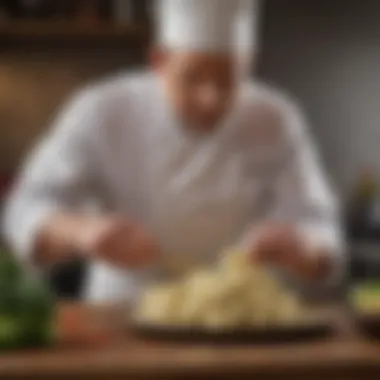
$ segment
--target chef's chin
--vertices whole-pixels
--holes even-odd
[[[207,133],[211,133],[217,130],[218,130],[221,125],[224,118],[222,114],[217,116],[206,116],[192,120],[188,123],[189,127],[200,132]]]

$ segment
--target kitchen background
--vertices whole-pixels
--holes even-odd
[[[379,235],[376,213],[376,178],[380,178],[380,163],[378,146],[380,142],[379,108],[380,102],[380,34],[380,2],[376,0],[280,0],[262,0],[259,17],[256,26],[260,32],[258,59],[254,71],[257,76],[287,90],[301,101],[308,115],[332,180],[345,205],[350,201],[346,218],[350,241],[361,241],[361,245],[352,244],[354,274],[360,276],[380,273],[377,266],[376,242]],[[50,121],[65,98],[82,85],[96,78],[123,70],[143,66],[151,32],[150,13],[153,0],[68,0],[60,2],[52,0],[0,0],[0,184],[5,190],[23,158],[40,134],[47,130]],[[364,178],[358,182],[359,174]]]

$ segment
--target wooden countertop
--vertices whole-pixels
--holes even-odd
[[[62,343],[53,349],[29,352],[0,354],[0,376],[1,380],[16,379],[120,379],[142,379],[175,378],[182,379],[198,377],[210,379],[215,378],[251,378],[256,375],[263,379],[271,379],[282,378],[286,375],[294,378],[313,379],[324,377],[344,380],[380,378],[380,343],[372,342],[364,338],[343,318],[339,317],[340,321],[337,336],[325,340],[283,345],[225,346],[189,345],[151,342],[139,339],[126,329],[122,330],[116,316],[121,315],[109,309],[98,309],[94,310],[78,305],[65,305],[60,311],[60,327]]]

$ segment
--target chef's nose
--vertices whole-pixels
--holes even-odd
[[[206,85],[204,85],[201,89],[199,99],[201,104],[203,108],[208,109],[214,109],[218,107],[221,101],[221,95],[219,90],[217,86],[210,84]]]

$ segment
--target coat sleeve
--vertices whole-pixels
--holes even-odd
[[[96,141],[96,126],[101,122],[95,94],[88,90],[75,96],[63,110],[57,119],[50,132],[40,143],[27,159],[15,186],[5,207],[3,225],[4,234],[7,241],[16,254],[27,260],[32,253],[34,248],[36,234],[42,223],[51,215],[56,212],[76,208],[81,205],[89,193],[94,176]]]
[[[293,104],[288,104],[285,108],[283,118],[286,146],[283,171],[279,174],[275,188],[275,200],[271,214],[272,218],[294,222],[312,252],[322,251],[329,253],[333,266],[333,272],[329,282],[338,283],[343,277],[345,265],[345,250],[340,217],[340,205],[328,182],[327,176],[323,169],[320,157],[316,146],[313,140],[305,119],[300,110]]]
[[[323,170],[320,158],[304,117],[298,107],[289,101],[282,107],[280,120],[283,137],[283,151],[272,181],[272,200],[266,214],[269,221],[288,222],[296,227],[309,247],[309,253],[323,250],[329,254],[333,265],[333,271],[327,282],[331,284],[339,284],[343,278],[345,271],[345,247],[340,220],[339,204],[328,183],[327,177]]]

